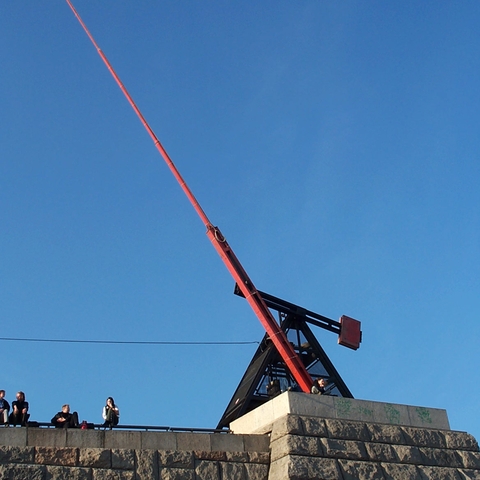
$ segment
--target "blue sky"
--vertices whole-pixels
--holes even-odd
[[[206,2],[156,1],[132,2],[76,0],[77,9],[213,223],[219,226],[258,288],[336,320],[342,313],[361,320],[364,340],[357,352],[338,346],[333,333],[314,331],[355,398],[447,409],[452,429],[468,431],[480,439],[478,408],[480,220],[480,92],[480,4],[476,2],[332,2],[322,1]],[[3,338],[195,342],[256,342],[264,331],[245,301],[233,295],[233,281],[205,235],[204,228],[65,2],[18,2],[4,2],[0,19],[0,226],[0,314]],[[82,419],[98,423],[105,398],[113,395],[121,409],[123,423],[215,428],[256,348],[256,344],[213,346],[127,345],[41,343],[1,340],[3,387],[12,401],[17,390],[25,390],[33,419],[48,421],[63,403],[70,403]]]

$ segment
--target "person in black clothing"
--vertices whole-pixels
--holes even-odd
[[[319,379],[315,380],[313,385],[311,389],[311,393],[318,394],[324,394],[327,386],[328,385],[328,381],[324,378],[317,378]]]
[[[51,420],[51,423],[57,428],[77,428],[79,424],[77,412],[70,413],[70,405],[66,404],[62,406],[62,410],[55,415]]]
[[[16,400],[12,402],[12,412],[9,417],[9,423],[12,425],[17,425],[26,426],[29,416],[28,411],[29,405],[27,401],[25,401],[25,396],[24,392],[20,391],[16,393]]]
[[[103,408],[102,412],[102,416],[105,421],[103,425],[105,427],[109,427],[110,429],[115,426],[119,423],[119,417],[120,415],[119,408],[115,405],[113,397],[107,397],[106,404]]]
[[[5,390],[0,390],[0,423],[2,423],[8,426],[8,416],[10,408],[10,406],[8,402],[4,397],[5,397]]]

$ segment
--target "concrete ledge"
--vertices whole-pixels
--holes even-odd
[[[285,392],[231,423],[229,428],[236,434],[263,434],[271,431],[273,423],[278,419],[288,414],[301,415],[305,416],[358,421],[386,424],[449,430],[450,428],[446,411],[442,409],[438,409],[369,401],[338,397],[306,394],[297,392]]]
[[[142,432],[126,431],[111,431],[105,431],[105,441],[103,447],[110,449],[141,449],[141,438]]]
[[[142,449],[163,450],[176,450],[177,447],[176,434],[171,432],[163,432],[160,434],[157,432],[143,432],[141,436],[142,443],[141,446]]]
[[[97,430],[88,430],[68,429],[66,437],[66,447],[93,448],[102,448],[105,443],[105,432]]]
[[[28,445],[40,446],[59,447],[66,447],[67,429],[50,429],[30,428],[26,428]]]
[[[146,450],[221,452],[269,452],[269,437],[261,435],[236,435],[224,433],[157,432],[149,431],[107,430],[56,429],[52,428],[15,428],[0,428],[0,445],[12,447],[23,447],[84,448]]]
[[[18,446],[20,447],[27,446],[27,429],[25,428],[4,427],[0,429],[0,445]]]

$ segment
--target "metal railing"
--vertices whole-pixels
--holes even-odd
[[[225,434],[232,432],[228,429],[219,429],[201,428],[179,427],[162,426],[142,425],[125,425],[121,424],[111,427],[101,424],[87,423],[88,427],[87,429],[106,430],[116,430],[153,431],[176,432],[199,433],[216,433]],[[45,422],[29,421],[27,424],[27,428],[57,428],[50,422]],[[79,425],[78,429],[80,429]]]

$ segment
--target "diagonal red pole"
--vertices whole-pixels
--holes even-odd
[[[96,42],[72,4],[70,0],[66,0],[77,19],[83,28],[118,85],[150,136],[158,150],[192,205],[206,227],[208,237],[258,318],[303,392],[309,392],[313,382],[301,359],[294,350],[286,335],[281,329],[245,271],[243,267],[221,233],[218,227],[213,226],[166,151],[135,103],[108,60]]]

